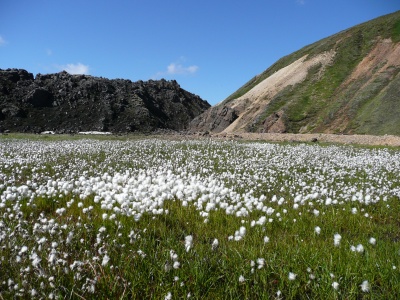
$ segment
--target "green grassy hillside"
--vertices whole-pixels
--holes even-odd
[[[261,125],[265,118],[279,110],[284,110],[286,127],[288,132],[299,132],[303,127],[302,132],[320,132],[324,131],[354,133],[385,134],[400,134],[400,121],[398,108],[399,96],[399,66],[392,66],[384,72],[375,74],[374,80],[367,76],[362,76],[356,80],[344,85],[344,83],[357,66],[380,41],[390,39],[395,43],[400,42],[400,11],[356,26],[307,46],[279,60],[261,74],[253,78],[224,101],[222,105],[229,105],[229,102],[243,95],[255,86],[282,68],[287,66],[307,54],[308,59],[323,52],[332,50],[336,51],[333,63],[320,72],[321,65],[309,69],[307,78],[299,84],[287,87],[273,97],[263,113],[246,126],[248,131],[259,131]],[[336,123],[340,123],[343,119],[344,127],[335,129]],[[381,67],[377,64],[376,71]],[[380,63],[385,64],[385,59]]]

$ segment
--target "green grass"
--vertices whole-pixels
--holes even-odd
[[[244,197],[251,189],[255,198],[265,194],[268,207],[274,208],[273,221],[252,227],[251,222],[267,214],[257,210],[244,217],[228,215],[221,209],[210,212],[206,222],[194,205],[184,206],[180,199],[172,197],[164,201],[163,208],[169,214],[155,215],[145,212],[140,219],[117,214],[115,219],[103,219],[100,204],[95,202],[93,193],[82,201],[79,194],[37,196],[32,199],[24,198],[15,202],[5,201],[0,210],[1,219],[0,278],[0,296],[5,299],[19,295],[23,298],[30,298],[31,288],[38,292],[37,298],[49,298],[50,294],[61,299],[163,299],[170,292],[173,299],[185,299],[189,293],[192,299],[275,299],[279,290],[284,299],[395,299],[400,292],[400,240],[399,227],[400,201],[393,195],[373,205],[366,205],[357,201],[327,206],[323,203],[314,201],[312,207],[307,204],[293,210],[293,194],[300,180],[310,187],[322,184],[337,192],[332,198],[341,201],[342,186],[353,186],[358,190],[364,190],[368,187],[380,187],[369,178],[369,171],[374,165],[364,165],[352,172],[338,167],[335,172],[344,174],[335,178],[324,175],[324,168],[320,168],[311,152],[302,158],[301,163],[286,169],[273,168],[263,177],[256,179],[247,178],[241,187],[236,181],[225,181],[226,186],[232,188]],[[397,157],[398,150],[354,148],[348,147],[274,144],[269,157],[257,151],[246,152],[247,143],[215,143],[205,141],[200,143],[139,140],[127,141],[103,140],[95,142],[102,150],[98,152],[78,155],[81,167],[84,160],[100,170],[86,175],[101,176],[105,171],[100,168],[106,163],[115,170],[132,170],[147,170],[162,168],[151,164],[153,158],[158,156],[172,163],[171,168],[175,171],[194,162],[193,175],[200,174],[203,168],[211,169],[210,175],[222,179],[228,171],[253,177],[258,172],[249,161],[273,161],[279,153],[289,153],[294,146],[300,156],[305,149],[320,149],[321,153],[335,147],[351,156],[369,150],[372,157],[381,151]],[[56,166],[69,163],[75,156],[71,152],[43,163],[44,178],[58,178],[61,171]],[[57,251],[62,262],[52,265],[48,263],[53,241],[58,241]],[[227,238],[244,225],[248,231],[241,241],[232,241]],[[397,169],[384,171],[387,180],[398,186]],[[166,271],[165,265],[172,265],[171,249],[178,255],[179,268]],[[37,253],[41,260],[39,269],[32,267],[30,255]],[[193,245],[189,252],[184,249],[185,238],[189,235],[193,235]],[[107,148],[111,146],[116,142],[122,152],[113,157]],[[362,244],[366,250],[362,253],[350,252],[350,246]],[[343,236],[339,247],[334,246],[333,237],[337,232]],[[364,293],[359,286],[368,279],[372,289]],[[286,199],[282,206],[270,201],[274,195]],[[30,251],[20,255],[20,261],[16,263],[15,258],[24,244]],[[94,294],[84,288],[93,280],[95,284]],[[53,230],[36,228],[35,223],[53,226]],[[63,216],[56,213],[56,209],[68,206],[67,211]],[[146,163],[131,163],[139,155],[145,158]],[[101,263],[105,252],[111,259],[105,266]],[[232,170],[232,161],[237,157],[243,160]],[[217,238],[220,245],[213,251],[210,244]],[[258,270],[258,258],[265,258],[265,265]],[[294,281],[289,280],[289,271],[298,275]],[[376,246],[367,241],[372,237],[377,238]],[[81,261],[82,265],[70,268],[74,261]],[[331,288],[334,281],[339,283],[339,290]],[[316,226],[322,227],[319,235],[313,231]],[[320,210],[320,216],[313,215],[312,209]],[[90,205],[92,209],[85,213],[81,209]],[[11,144],[22,141],[6,138]],[[10,170],[1,164],[1,172]],[[264,243],[264,236],[269,236],[269,243]],[[126,154],[131,154],[130,160],[123,159]],[[357,208],[358,214],[351,213],[352,208]],[[38,242],[40,238],[47,238],[42,244]],[[66,242],[71,231],[74,236]],[[275,215],[276,211],[281,214],[280,219]],[[4,186],[0,190],[0,196],[5,190]],[[26,174],[27,178],[32,178],[33,174]],[[245,281],[238,281],[241,275]],[[7,284],[10,278],[14,284]]]
[[[94,212],[92,217],[83,216],[77,212],[70,217],[69,222],[80,217],[82,223],[89,222],[92,228],[76,232],[75,243],[63,250],[74,253],[88,248],[94,255],[95,249],[90,249],[95,241],[96,233],[101,226],[106,226],[108,239],[113,240],[115,245],[127,245],[123,248],[110,244],[109,252],[112,268],[98,265],[85,266],[83,272],[90,276],[97,275],[96,293],[101,299],[126,297],[126,299],[159,298],[169,290],[176,297],[182,297],[190,293],[194,299],[237,299],[272,296],[280,289],[287,299],[302,297],[313,299],[333,299],[345,296],[351,299],[375,297],[376,298],[395,299],[400,289],[400,279],[388,271],[394,265],[400,266],[400,258],[391,256],[399,250],[398,235],[393,236],[398,229],[398,220],[392,217],[400,213],[398,199],[393,199],[387,203],[394,209],[391,216],[379,215],[378,220],[362,219],[352,216],[349,206],[344,214],[339,208],[332,208],[321,220],[310,216],[294,223],[292,218],[299,218],[294,214],[285,216],[281,222],[253,230],[248,234],[243,242],[227,242],[226,232],[234,232],[241,223],[235,218],[228,218],[222,214],[215,214],[206,225],[195,211],[183,208],[173,202],[169,204],[170,214],[152,222],[149,216],[137,223],[122,218],[120,228],[112,222],[104,223]],[[164,272],[164,264],[169,258],[169,249],[176,249],[182,268],[168,272]],[[194,251],[187,253],[182,248],[184,237],[189,234],[194,234]],[[366,277],[374,287],[371,294],[363,294],[358,286]],[[250,262],[264,257],[267,265],[262,269],[251,272]],[[72,288],[73,277],[65,276],[61,270],[55,270],[60,276],[57,280]],[[19,270],[17,266],[3,262],[2,266],[7,268],[10,278],[15,278]],[[363,243],[366,249],[364,254],[353,253],[349,251],[349,246]],[[144,236],[131,245],[128,236],[132,228]],[[344,237],[339,248],[334,247],[332,241],[337,229]],[[38,209],[50,217],[57,217],[51,213],[52,208],[38,205]],[[210,246],[213,238],[219,238],[220,244],[216,251],[212,251]],[[295,270],[298,276],[296,281],[292,283],[288,279],[288,273]],[[378,239],[378,246],[367,245],[367,241],[372,235]],[[333,280],[338,281],[340,285],[340,292],[334,291],[331,287]],[[323,226],[322,234],[318,236],[313,233],[314,226]],[[272,242],[264,245],[262,241],[265,234],[269,236]],[[136,253],[141,250],[148,255],[144,259]],[[241,274],[247,280],[243,283],[239,283],[238,279]],[[384,207],[377,206],[374,210],[381,210],[386,214]],[[308,277],[313,274],[318,278],[314,281]],[[336,274],[334,280],[330,277],[331,273]],[[173,280],[175,276],[179,277],[178,283]],[[308,214],[304,209],[297,212]],[[84,238],[84,243],[77,242]],[[184,282],[183,287],[178,284]]]

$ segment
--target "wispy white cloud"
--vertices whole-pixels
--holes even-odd
[[[181,64],[177,63],[172,63],[167,67],[167,71],[166,73],[170,75],[178,75],[176,74],[182,75],[193,74],[197,72],[198,68],[199,67],[195,65],[189,66],[186,67]]]
[[[157,73],[154,77],[159,78],[163,76],[182,75],[192,75],[196,73],[198,71],[199,67],[196,65],[190,65],[188,66],[184,65],[185,58],[181,57],[178,62],[174,62],[169,64],[166,69],[166,71],[162,71]]]
[[[81,63],[76,63],[78,64],[69,64],[57,66],[58,69],[63,70],[71,74],[83,74],[88,75],[89,73],[89,66]]]
[[[7,44],[7,42],[1,35],[0,38],[0,46],[2,46],[6,44]]]
[[[53,53],[51,49],[46,49],[46,54],[49,56],[51,56]]]

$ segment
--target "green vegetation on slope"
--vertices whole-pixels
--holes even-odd
[[[398,73],[400,70],[396,69],[397,76],[386,85],[383,92],[374,97],[370,97],[365,103],[351,124],[358,129],[357,131],[362,134],[366,134],[383,135],[389,133],[396,135],[400,135],[400,128],[398,123],[398,119],[400,115],[400,107],[397,100],[400,93],[400,76]]]
[[[363,77],[343,88],[342,84],[361,61],[372,49],[380,39],[390,38],[395,42],[400,42],[400,11],[359,25],[307,46],[279,60],[264,72],[252,79],[222,103],[226,104],[243,95],[259,83],[280,69],[289,65],[304,55],[311,57],[333,49],[336,53],[334,60],[322,73],[319,65],[310,69],[307,78],[302,82],[294,86],[288,86],[272,98],[264,113],[246,128],[251,131],[258,131],[263,121],[271,114],[283,109],[288,132],[298,132],[301,128],[306,126],[308,130],[324,131],[335,119],[341,117],[348,120],[353,120],[345,130],[351,132],[382,134],[389,133],[398,134],[399,125],[396,114],[385,114],[385,112],[395,105],[398,93],[394,92],[389,93],[384,90],[397,73],[397,69],[393,70],[392,74],[379,74],[378,78],[369,85],[363,86],[367,80]],[[378,125],[385,119],[385,126]],[[386,120],[391,116],[394,120]],[[381,104],[382,100],[387,104]]]

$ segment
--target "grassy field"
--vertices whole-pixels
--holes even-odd
[[[397,299],[400,294],[400,177],[400,151],[395,149],[326,145],[253,143],[209,140],[187,141],[120,137],[82,138],[71,137],[1,136],[0,142],[0,299],[321,299]]]

